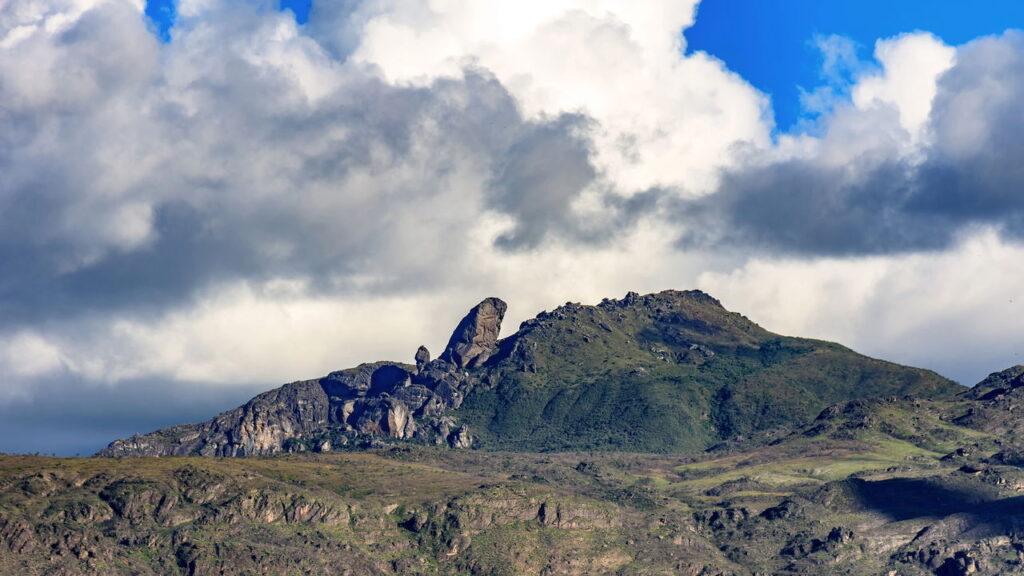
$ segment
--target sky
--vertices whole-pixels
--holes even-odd
[[[498,296],[510,303],[503,336],[537,313],[569,301],[591,303],[632,292],[701,288],[775,333],[835,340],[871,356],[931,369],[967,385],[1024,360],[1024,167],[1024,23],[1016,2],[833,2],[554,0],[369,0],[272,2],[225,0],[0,0],[0,451],[90,455],[116,437],[209,417],[274,386],[375,360],[410,360],[420,343],[439,353],[458,320],[483,297]]]
[[[699,6],[699,16],[692,27],[686,30],[687,52],[705,51],[724,61],[728,67],[771,98],[777,130],[784,132],[799,128],[800,121],[818,115],[801,105],[801,93],[829,83],[829,78],[823,74],[823,59],[818,40],[824,37],[839,36],[850,40],[858,65],[844,71],[846,83],[867,67],[878,67],[873,55],[876,40],[924,30],[952,45],[964,44],[978,37],[1024,26],[1024,3],[1006,0],[845,0],[705,0]]]

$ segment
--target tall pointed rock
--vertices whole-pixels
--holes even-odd
[[[496,344],[503,317],[507,309],[507,304],[499,298],[490,297],[484,300],[476,306],[464,317],[455,330],[441,358],[461,368],[473,368],[482,364],[489,358]]]

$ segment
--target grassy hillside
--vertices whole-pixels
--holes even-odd
[[[485,385],[475,387],[457,413],[478,435],[485,448],[512,450],[637,450],[659,452],[700,450],[726,439],[805,423],[830,404],[854,398],[915,394],[924,397],[953,394],[963,388],[933,373],[864,357],[834,343],[773,335],[741,315],[727,311],[716,300],[703,293],[670,291],[589,306],[569,304],[524,323],[518,333],[500,343],[500,352],[478,373]]]
[[[396,439],[413,443],[517,451],[584,451],[696,452],[725,441],[758,437],[802,426],[828,405],[851,399],[908,395],[929,398],[954,395],[963,388],[931,372],[870,359],[834,343],[780,336],[769,332],[700,291],[668,291],[642,296],[631,293],[621,300],[606,300],[595,306],[568,304],[524,323],[513,336],[496,342],[505,303],[490,297],[472,309],[456,330],[449,348],[432,361],[424,348],[416,352],[417,366],[389,362],[368,363],[318,379],[292,383],[260,395],[246,404],[201,423],[177,426],[112,442],[101,456],[253,456],[300,450],[323,451],[342,445],[374,446]]]

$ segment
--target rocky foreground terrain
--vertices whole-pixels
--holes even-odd
[[[835,344],[773,335],[700,292],[669,292],[585,306],[570,304],[525,323],[515,335],[497,340],[504,303],[489,298],[466,316],[437,360],[420,349],[414,364],[376,363],[279,388],[213,420],[113,442],[105,456],[163,456],[69,459],[0,455],[0,574],[218,575],[222,574],[585,575],[987,575],[1024,573],[1024,366],[996,373],[969,390],[928,372],[865,358]]]

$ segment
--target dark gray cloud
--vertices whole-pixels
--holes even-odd
[[[519,136],[511,147],[498,168],[491,189],[491,206],[515,218],[517,227],[496,239],[499,246],[512,249],[537,246],[552,228],[566,229],[572,218],[571,204],[596,177],[596,171],[590,161],[591,152],[582,132],[587,125],[584,117],[565,115],[556,122],[533,126]]]
[[[852,179],[845,167],[820,166],[814,161],[797,160],[727,174],[718,193],[695,202],[682,204],[679,209],[689,227],[683,238],[683,245],[723,245],[793,253],[847,255],[933,249],[946,246],[954,233],[939,215],[908,214],[906,204],[912,196],[913,177],[910,168],[899,163],[885,163],[872,166]]]
[[[12,325],[71,315],[158,311],[182,305],[207,286],[235,280],[260,282],[275,278],[304,277],[322,290],[349,291],[349,279],[358,275],[361,289],[396,291],[443,281],[446,271],[436,262],[458,260],[465,233],[480,213],[473,197],[489,187],[485,207],[513,216],[517,229],[498,242],[509,249],[537,245],[550,231],[567,227],[570,202],[596,177],[578,130],[586,121],[574,115],[537,122],[524,121],[506,89],[484,72],[471,71],[462,79],[439,80],[426,88],[389,86],[370,76],[356,79],[310,108],[294,93],[291,79],[276,77],[228,53],[222,74],[189,83],[189,98],[201,104],[189,113],[171,98],[158,97],[151,112],[140,119],[150,128],[137,155],[154,166],[118,192],[105,189],[104,170],[133,172],[135,166],[107,165],[99,153],[111,140],[89,107],[59,120],[51,106],[6,116],[3,125],[55,121],[72,138],[43,142],[36,157],[26,158],[24,136],[9,131],[0,162],[12,168],[0,186],[0,321]],[[148,210],[149,237],[134,243],[105,233],[124,225],[116,211],[134,203]],[[371,287],[362,280],[369,274],[378,278]]]
[[[928,159],[917,173],[917,192],[908,204],[909,211],[922,214],[939,214],[960,220],[990,222],[1004,225],[1005,231],[1020,238],[1020,228],[1012,225],[1019,223],[1024,209],[1024,149],[1024,33],[1011,31],[1002,36],[978,40],[961,49],[955,66],[940,81],[931,119],[935,140]]]
[[[59,456],[91,455],[115,439],[182,423],[202,421],[240,405],[267,387],[240,384],[225,388],[185,382],[154,380],[121,382],[116,385],[99,385],[66,374],[40,383],[30,398],[0,403],[0,453],[54,453]]]
[[[1024,131],[1024,35],[1010,31],[1003,36],[978,40],[961,48],[956,65],[940,79],[930,121],[932,142],[924,149],[924,159],[900,160],[884,140],[849,162],[839,164],[814,156],[727,171],[718,192],[694,202],[682,202],[675,208],[686,228],[681,242],[685,247],[720,245],[806,255],[840,255],[881,254],[943,249],[955,242],[965,229],[979,225],[996,227],[1009,237],[1021,239],[1024,220]],[[876,135],[897,121],[890,110],[862,111],[854,121],[879,126]]]

